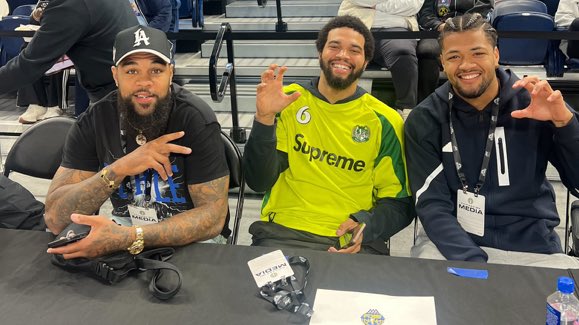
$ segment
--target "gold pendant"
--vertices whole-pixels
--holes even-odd
[[[147,139],[144,134],[140,133],[135,138],[137,144],[140,146],[144,145],[147,141]]]

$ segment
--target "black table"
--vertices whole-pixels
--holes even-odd
[[[85,275],[67,272],[52,265],[45,244],[53,238],[49,233],[0,229],[0,325],[28,324],[234,324],[283,324],[288,322],[290,313],[276,310],[272,305],[257,296],[258,290],[247,266],[247,261],[273,250],[269,248],[204,244],[193,244],[179,249],[171,261],[180,268],[183,274],[183,287],[177,296],[167,302],[156,300],[147,291],[147,277],[143,274],[131,276],[114,286],[105,285]],[[545,298],[556,289],[557,277],[570,274],[566,270],[404,258],[361,255],[345,255],[303,250],[290,251],[283,250],[286,255],[298,254],[308,258],[312,266],[306,293],[309,301],[313,304],[316,288],[406,296],[434,296],[438,324],[545,324]],[[486,280],[460,278],[446,273],[447,266],[486,269],[490,272]]]

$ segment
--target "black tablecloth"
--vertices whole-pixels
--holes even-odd
[[[246,324],[283,324],[288,322],[290,313],[276,310],[271,304],[258,297],[258,290],[247,266],[247,261],[273,250],[269,248],[204,244],[193,244],[179,249],[171,262],[179,267],[183,275],[183,288],[171,301],[158,301],[147,291],[148,279],[146,275],[131,276],[114,286],[105,285],[85,275],[66,272],[50,264],[50,255],[46,253],[46,243],[53,238],[49,233],[0,229],[0,325],[25,324]],[[556,289],[557,277],[570,274],[565,270],[457,262],[439,261],[363,255],[345,255],[305,250],[288,250],[284,254],[306,256],[311,262],[311,271],[306,292],[309,302],[313,304],[317,288],[406,296],[435,296],[437,324],[545,324],[546,297]],[[487,269],[490,275],[487,280],[460,278],[447,273],[447,266]]]

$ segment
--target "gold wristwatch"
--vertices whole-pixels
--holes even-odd
[[[142,228],[138,226],[133,226],[134,229],[135,227],[136,234],[136,238],[134,242],[127,248],[130,254],[134,255],[138,254],[142,252],[144,248],[144,233]]]

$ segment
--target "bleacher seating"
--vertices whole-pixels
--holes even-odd
[[[493,16],[492,25],[499,31],[529,31],[546,32],[555,30],[555,24],[553,16],[549,15],[546,4],[538,0],[522,0],[518,1],[503,1],[496,4]],[[562,73],[562,63],[558,47],[553,41],[546,39],[523,39],[499,38],[498,45],[500,52],[500,64],[507,65],[544,65],[547,71],[547,75],[558,75]]]
[[[558,0],[541,0],[547,7],[547,13],[552,16],[554,17],[558,7],[560,1]]]
[[[13,16],[30,16],[36,5],[35,5],[29,4],[31,5],[22,5],[14,9],[12,13]]]
[[[18,55],[24,42],[23,38],[19,37],[0,37],[0,66],[4,65],[12,58]],[[16,16],[5,16],[0,22],[0,30],[5,31],[14,31],[16,27],[20,26],[22,24],[28,24],[29,20],[28,17]]]
[[[547,13],[547,6],[544,2],[537,0],[519,0],[517,1],[502,1],[496,4],[493,13],[493,25],[496,17],[502,16],[508,14],[518,13],[521,14],[526,12]]]
[[[24,5],[37,5],[35,4],[39,1],[37,0],[7,0],[9,7],[9,12],[11,16],[13,12],[17,7]]]

